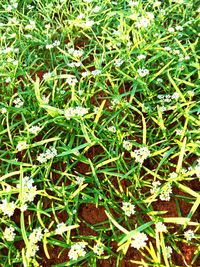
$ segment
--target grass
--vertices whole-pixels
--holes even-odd
[[[199,227],[199,212],[200,196],[199,191],[200,163],[199,154],[200,99],[199,30],[200,11],[197,1],[177,0],[171,1],[139,1],[59,0],[49,1],[39,0],[9,1],[5,0],[0,5],[1,80],[0,85],[0,187],[0,265],[5,267],[12,266],[141,266],[145,267],[154,266],[166,267],[177,266],[200,266]]]

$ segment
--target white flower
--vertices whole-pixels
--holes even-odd
[[[179,26],[177,26],[174,28],[178,31],[183,31],[183,27],[178,25]]]
[[[49,50],[53,48],[54,47],[53,44],[47,44],[46,47],[46,49],[50,49]]]
[[[110,126],[109,128],[108,126],[108,131],[111,132],[116,133],[116,127],[114,126]]]
[[[36,125],[37,126],[32,126],[32,127],[28,129],[29,133],[37,135],[36,134],[42,129],[40,127]]]
[[[75,86],[76,83],[78,83],[78,80],[74,77],[68,77],[66,80],[66,82],[70,85]]]
[[[175,129],[176,135],[181,136],[183,134],[183,130],[181,129],[176,129],[176,131]]]
[[[16,208],[16,206],[14,202],[12,201],[13,202],[8,202],[7,199],[3,199],[5,200],[2,200],[2,204],[0,204],[0,208],[4,215],[8,215],[10,217],[13,215]]]
[[[26,141],[19,141],[16,147],[17,150],[20,151],[21,151],[28,148],[28,143],[27,145]]]
[[[15,230],[12,226],[8,227],[10,228],[6,227],[3,233],[4,240],[5,239],[8,241],[13,241],[15,237],[16,234],[14,232]]]
[[[15,105],[15,107],[19,108],[23,106],[24,102],[19,98],[17,98],[13,100],[13,102]]]
[[[23,212],[27,210],[28,206],[27,204],[24,204],[20,206],[20,211]]]
[[[131,151],[131,157],[135,158],[135,161],[141,163],[141,165],[144,161],[144,160],[148,158],[150,154],[150,152],[148,148],[149,147],[141,147],[140,149],[136,150],[135,149],[132,153]]]
[[[73,245],[72,246],[70,249],[69,253],[68,254],[69,258],[73,260],[77,260],[80,257],[84,257],[86,255],[86,251],[84,250],[86,246],[87,243],[85,242],[79,242]]]
[[[170,195],[172,192],[172,188],[170,184],[168,184],[167,187],[164,187],[161,189],[162,191],[159,197],[161,199],[159,200],[165,201],[169,201],[170,199]]]
[[[92,11],[95,13],[97,13],[101,10],[101,6],[95,6]]]
[[[156,7],[160,7],[161,3],[162,5],[161,1],[156,1],[153,5],[154,9]]]
[[[53,147],[49,147],[51,148],[47,149],[45,155],[46,155],[46,159],[51,159],[55,157],[56,155],[57,157],[57,150]]]
[[[48,73],[44,73],[43,76],[44,80],[46,80],[52,77],[52,73],[50,72],[46,72]]]
[[[2,108],[1,109],[1,113],[3,114],[7,113],[7,109],[4,107]]]
[[[36,27],[35,21],[30,20],[29,22],[30,23],[25,26],[25,30],[34,30]]]
[[[137,249],[138,249],[142,248],[146,246],[146,242],[148,239],[147,235],[143,233],[138,232],[134,235],[133,239],[134,239],[131,243],[131,247],[133,247]]]
[[[102,243],[100,242],[98,242],[95,246],[94,244],[93,251],[93,252],[99,256],[101,256],[104,252],[104,248]]]
[[[63,223],[60,223],[58,224],[56,229],[55,232],[56,235],[61,235],[65,232],[66,232],[68,228],[67,227],[65,224],[66,223],[61,222]]]
[[[178,100],[179,96],[180,97],[179,93],[175,92],[176,93],[172,94],[171,98],[177,100]]]
[[[56,47],[57,47],[61,44],[60,41],[56,40],[55,42],[54,40],[53,46]]]
[[[175,32],[175,29],[173,27],[169,27],[168,30],[169,33],[171,33]]]
[[[115,60],[114,65],[116,67],[120,67],[123,63],[125,61],[119,58]]]
[[[86,77],[90,75],[90,72],[86,71],[81,73],[82,77]]]
[[[43,94],[42,99],[45,104],[48,104],[49,103],[49,99],[50,95],[46,96],[44,95]]]
[[[147,18],[143,16],[136,22],[135,27],[138,28],[147,28],[148,27],[150,23],[150,19]]]
[[[128,202],[124,202],[122,203],[123,207],[122,205],[122,210],[124,211],[126,216],[130,217],[130,216],[135,214],[135,205],[132,204]]]
[[[191,230],[186,230],[188,231],[184,232],[184,236],[187,241],[191,241],[194,237],[194,232]]]
[[[140,75],[138,76],[144,77],[148,75],[149,74],[149,70],[144,68],[141,68],[137,70],[137,73]]]
[[[98,70],[94,70],[90,73],[94,76],[101,74],[101,70],[100,70],[96,69]]]
[[[29,239],[30,243],[35,244],[42,240],[43,237],[42,230],[39,226],[39,228],[34,229],[32,233],[30,234]]]
[[[89,20],[85,22],[85,27],[92,27],[93,26],[95,22],[91,20]]]
[[[26,251],[26,256],[28,259],[35,256],[38,250],[39,250],[39,246],[37,244],[33,243],[29,243],[28,247]]]
[[[41,163],[47,162],[46,154],[45,153],[41,153],[37,158],[37,162],[38,161]]]
[[[157,222],[159,223],[156,223],[155,227],[156,225],[156,231],[159,232],[166,232],[167,230],[166,226],[161,222]]]
[[[12,82],[11,81],[11,77],[7,77],[9,78],[6,78],[5,82],[8,83]]]
[[[88,113],[89,111],[89,109],[88,108],[84,108],[80,106],[78,106],[74,108],[72,107],[68,107],[70,108],[65,109],[64,114],[67,120],[71,120],[70,119],[77,116],[82,117]]]
[[[172,253],[172,248],[170,246],[166,246],[166,250],[167,258],[170,258]]]
[[[136,57],[138,58],[136,59],[141,60],[146,58],[146,55],[142,54],[141,54]]]
[[[150,189],[150,193],[153,194],[157,194],[159,192],[161,183],[159,182],[161,181],[154,181],[152,184],[153,187]]]
[[[128,4],[130,6],[138,6],[139,4],[139,2],[138,1],[134,1],[130,0]]]
[[[170,173],[170,178],[173,179],[177,178],[178,176],[179,175],[175,172],[171,172],[173,173]]]
[[[76,182],[76,184],[80,185],[80,184],[84,183],[85,179],[84,177],[79,176],[75,176]]]
[[[130,141],[124,140],[123,143],[123,148],[129,151],[132,149],[132,143]]]

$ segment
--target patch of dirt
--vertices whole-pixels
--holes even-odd
[[[94,204],[90,204],[90,203],[88,204],[83,204],[79,207],[79,211],[78,212],[81,218],[85,220],[87,223],[91,224],[95,224],[106,221],[108,219],[105,213],[105,208],[102,206],[98,206],[97,208]]]

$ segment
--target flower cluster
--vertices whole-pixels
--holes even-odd
[[[95,246],[94,244],[93,251],[96,255],[101,256],[104,252],[104,248],[103,244],[99,241],[98,242]]]
[[[136,150],[135,149],[132,153],[131,151],[131,157],[135,158],[135,161],[140,163],[141,165],[144,161],[144,160],[148,158],[150,154],[150,152],[148,148],[149,147],[141,147],[140,149]]]
[[[33,185],[34,182],[32,178],[28,176],[26,176],[22,178],[22,193],[23,191],[22,198],[22,211],[26,209],[27,207],[28,206],[24,204],[27,202],[32,202],[37,194],[37,187]],[[20,188],[20,184],[17,184],[17,188]]]
[[[38,247],[37,243],[42,240],[43,237],[42,230],[41,228],[36,228],[38,229],[34,229],[32,233],[30,235],[28,241],[29,241],[28,244],[26,252],[26,256],[28,259],[35,256],[35,255],[39,249],[39,245]]]
[[[57,150],[53,147],[49,147],[51,148],[47,149],[45,153],[41,153],[37,158],[37,160],[41,163],[47,162],[47,160],[54,158],[57,154]]]
[[[24,150],[24,149],[28,148],[28,143],[27,145],[26,141],[19,141],[16,147],[17,150],[20,151]]]
[[[123,202],[122,205],[122,209],[125,213],[126,216],[130,217],[130,216],[135,214],[135,205],[132,204],[128,202]]]
[[[68,107],[70,108],[65,109],[64,114],[67,120],[70,120],[71,118],[78,117],[82,117],[88,113],[90,111],[88,110],[90,109],[86,108],[80,106],[78,106],[74,108],[72,107]]]
[[[10,227],[6,227],[3,233],[4,240],[5,239],[8,241],[13,241],[14,239],[16,234],[14,233],[15,229],[11,226]]]
[[[132,143],[130,141],[124,140],[123,143],[123,148],[127,150],[127,151],[131,151],[132,149]]]
[[[68,254],[69,258],[73,260],[77,260],[79,257],[83,257],[87,254],[86,253],[85,249],[87,244],[86,242],[79,242],[73,245],[72,246],[70,249],[70,250]]]
[[[16,204],[12,201],[13,202],[8,202],[7,199],[3,199],[2,202],[2,204],[0,204],[0,209],[4,215],[8,215],[10,217],[13,215],[16,208]]]
[[[161,187],[161,183],[158,181],[154,181],[152,184],[153,187],[151,188],[150,193],[153,194],[159,194],[159,196],[160,200],[165,201],[169,201],[170,199],[170,195],[172,192],[172,186],[169,184],[168,184],[165,186]]]
[[[137,70],[137,74],[138,73],[140,77],[144,77],[148,75],[149,75],[149,70],[143,67],[144,68],[140,68]]]
[[[55,41],[51,44],[47,44],[46,47],[46,49],[51,49],[55,47],[58,47],[60,45],[60,41],[56,41],[58,40]]]
[[[133,239],[134,239],[131,243],[131,247],[136,248],[138,251],[141,247],[142,248],[146,246],[146,242],[148,239],[147,235],[144,233],[138,232],[134,235]]]
[[[191,230],[186,230],[188,231],[184,232],[184,236],[187,241],[191,241],[194,237],[194,232]]]
[[[165,94],[161,95],[160,93],[157,97],[159,97],[157,98],[163,101],[163,102],[167,102],[168,103],[175,99],[176,100],[180,99],[179,98],[179,93],[175,92],[175,93],[171,95],[167,94],[163,95]]]
[[[23,106],[24,104],[24,103],[19,97],[15,99],[14,98],[13,102],[16,108],[19,108]]]
[[[29,133],[36,135],[41,129],[40,127],[36,125],[37,126],[33,126],[28,129]]]
[[[156,231],[159,232],[166,232],[167,230],[166,226],[161,222],[157,222],[159,223],[156,223],[155,227],[156,225]]]

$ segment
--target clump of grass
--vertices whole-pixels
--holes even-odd
[[[176,0],[168,1],[115,1],[81,0],[27,1],[5,0],[0,5],[1,76],[0,101],[0,160],[0,215],[0,265],[5,266],[108,266],[109,262],[117,266],[123,266],[127,263],[131,266],[199,266],[199,206],[200,202],[199,187],[200,168],[199,131],[200,122],[199,45],[198,25],[200,17],[197,1]]]

